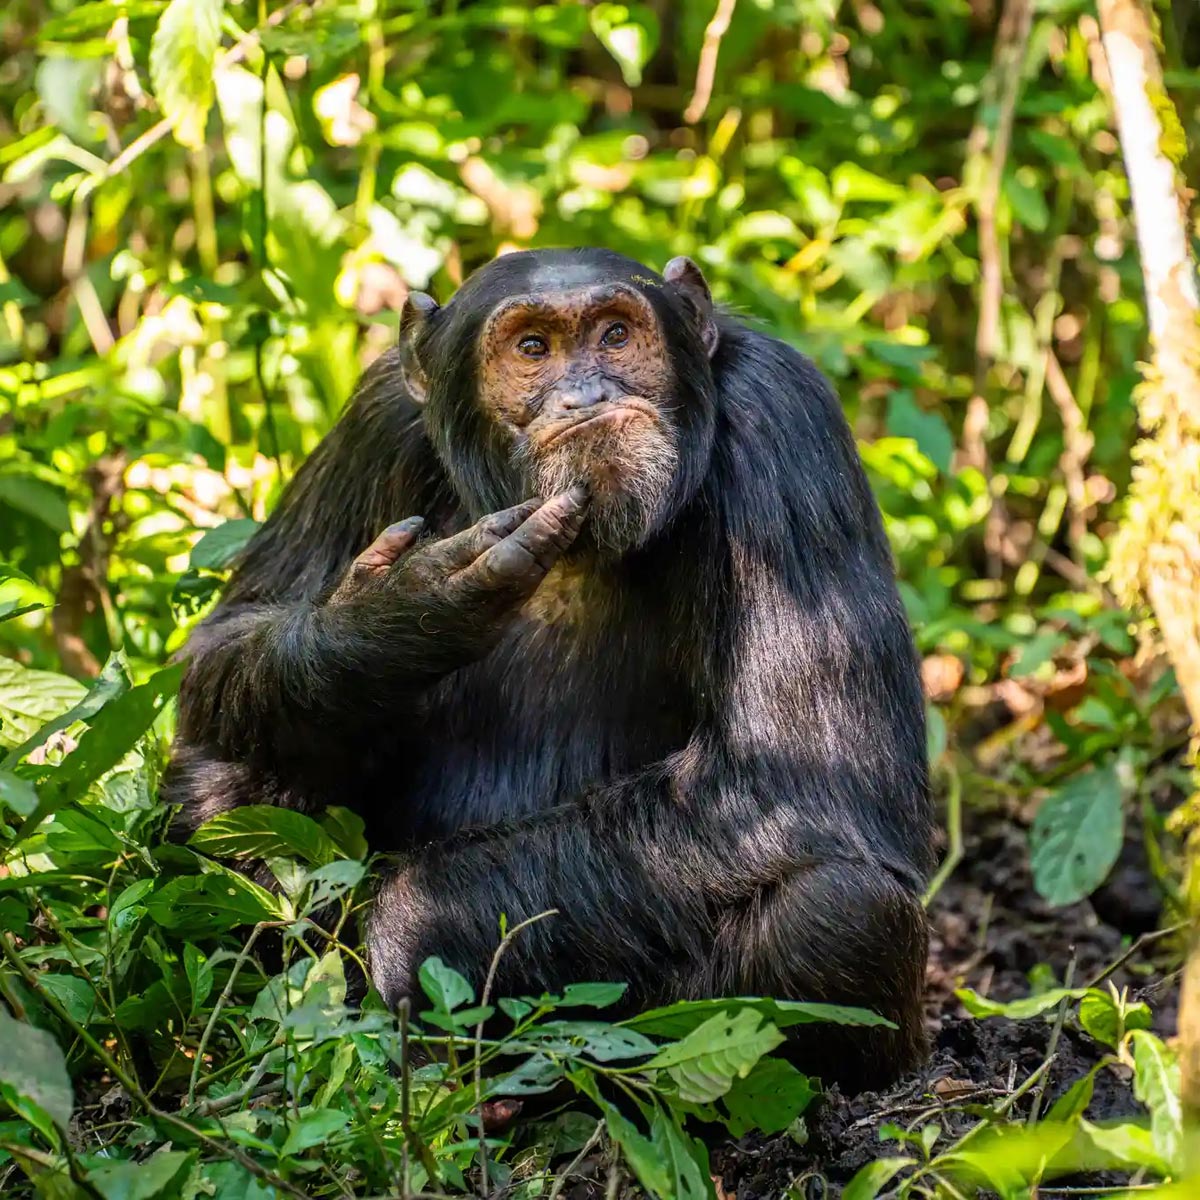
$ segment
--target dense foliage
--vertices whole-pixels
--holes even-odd
[[[1187,721],[1169,669],[1136,643],[1140,618],[1114,605],[1104,575],[1137,434],[1132,396],[1146,333],[1136,248],[1096,20],[1086,0],[1009,3],[1004,24],[991,0],[758,0],[620,5],[386,0],[9,0],[0,16],[0,1012],[0,1189],[7,1195],[135,1197],[375,1194],[466,1187],[482,1172],[532,1197],[610,1138],[623,1154],[613,1172],[662,1197],[710,1194],[704,1134],[792,1131],[818,1086],[769,1053],[793,1019],[870,1019],[779,1004],[684,1008],[618,1025],[555,1016],[564,999],[480,997],[434,961],[424,971],[430,1006],[402,1028],[377,1007],[346,1008],[357,951],[312,927],[315,908],[360,905],[367,848],[347,813],[317,822],[255,809],[186,848],[161,845],[166,815],[154,796],[180,670],[166,664],[221,583],[224,568],[346,402],[364,364],[390,342],[409,286],[447,296],[470,269],[510,246],[609,245],[658,268],[681,252],[701,262],[718,299],[813,355],[838,386],[883,508],[925,668],[934,762],[954,860],[964,811],[996,810],[1030,828],[1032,880],[1049,905],[1073,905],[1102,885],[1126,845],[1139,844],[1172,916],[1180,881],[1168,815],[1184,794]],[[1144,1120],[1101,1126],[1085,1118],[1096,1072],[1044,1106],[1036,1077],[1015,1097],[977,1103],[971,1132],[951,1139],[928,1120],[889,1131],[899,1143],[851,1184],[855,1197],[987,1186],[1016,1197],[1046,1173],[1107,1166],[1172,1178],[1185,1161],[1172,1061],[1143,1004],[1117,991],[1071,987],[1060,962],[1036,973],[1023,1010],[964,994],[970,1013],[1075,1022],[1111,1054],[1096,1067],[1130,1079]],[[1197,178],[1198,38],[1162,6],[1170,156]],[[564,1080],[569,1094],[543,1118],[505,1126],[481,1148],[474,1111],[483,1093],[535,1095]],[[270,858],[281,890],[263,890],[209,856]],[[567,1003],[602,1007],[619,993],[584,981]],[[497,1003],[512,1028],[497,1040],[474,1028]],[[399,1072],[406,1040],[444,1051]],[[474,1072],[501,1057],[507,1073]]]

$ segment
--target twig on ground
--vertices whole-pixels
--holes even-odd
[[[1037,1121],[1044,1098],[1049,1076],[1048,1073],[1049,1065],[1054,1061],[1070,1001],[1065,997],[1059,1004],[1047,1049],[1045,1064],[1047,1069],[1043,1074],[1033,1098],[1028,1123],[1033,1125]],[[1073,983],[1076,964],[1075,950],[1072,946],[1071,956],[1064,974],[1064,988],[1070,989]]]
[[[1191,925],[1191,921],[1181,921],[1159,930],[1150,931],[1141,935],[1114,961],[1099,972],[1087,983],[1087,987],[1096,987],[1145,947],[1157,941],[1188,929]]]
[[[570,1176],[576,1171],[587,1155],[599,1142],[604,1130],[605,1124],[601,1119],[596,1125],[591,1135],[570,1163],[557,1177],[546,1200],[558,1200]]]

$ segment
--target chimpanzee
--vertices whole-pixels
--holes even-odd
[[[589,249],[513,252],[477,270],[443,308],[421,293],[405,303],[397,348],[372,365],[346,413],[291,482],[272,517],[251,540],[219,606],[193,635],[168,790],[186,830],[237,804],[270,803],[311,811],[341,803],[366,817],[373,847],[400,853],[398,868],[380,883],[366,935],[373,981],[389,1004],[414,992],[416,968],[432,954],[478,980],[496,947],[500,914],[511,924],[553,908],[558,911],[520,934],[500,962],[495,995],[522,995],[585,979],[628,980],[630,1008],[711,995],[763,995],[869,1006],[896,1023],[895,1031],[806,1026],[796,1048],[800,1063],[850,1086],[880,1083],[918,1062],[925,1048],[920,1004],[927,936],[919,896],[932,856],[920,677],[880,518],[838,401],[813,364],[783,342],[715,310],[703,274],[689,258],[673,258],[661,276],[618,253]]]

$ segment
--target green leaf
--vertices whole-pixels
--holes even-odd
[[[123,654],[115,653],[108,658],[100,675],[85,692],[78,682],[63,676],[39,672],[24,672],[28,675],[50,677],[36,684],[38,692],[56,715],[50,720],[48,711],[24,739],[5,758],[2,766],[13,767],[29,752],[42,745],[54,734],[79,721],[87,721],[111,700],[129,690],[131,686]],[[4,724],[4,675],[8,666],[25,671],[7,659],[0,659],[0,729]],[[71,697],[65,703],[71,707],[64,707],[62,699],[64,695]],[[5,740],[0,731],[0,744]]]
[[[700,1139],[688,1137],[680,1127],[676,1115],[656,1107],[650,1129],[651,1142],[663,1160],[671,1187],[669,1195],[680,1200],[706,1200],[715,1196],[707,1150]]]
[[[1058,906],[1074,903],[1090,894],[1103,882],[1119,855],[1124,829],[1121,786],[1115,762],[1074,777],[1058,790],[1044,799],[1037,813],[1030,833],[1032,870],[1036,890],[1048,903]]]
[[[18,840],[27,836],[48,816],[85,793],[90,785],[116,766],[147,732],[166,704],[177,693],[184,668],[181,662],[159,671],[147,681],[106,704],[93,718],[89,728],[81,737],[79,745],[39,787],[39,805],[20,828]]]
[[[728,1123],[731,1132],[737,1138],[754,1129],[769,1134],[780,1132],[788,1128],[820,1092],[812,1086],[810,1079],[788,1062],[775,1058],[760,1059],[746,1077],[736,1079],[722,1100],[731,1117]]]
[[[324,864],[339,857],[337,846],[314,819],[294,810],[271,805],[245,805],[218,815],[205,822],[191,835],[188,845],[218,858],[261,858],[285,856],[297,856],[313,864]]]
[[[936,412],[926,412],[918,407],[911,391],[902,389],[893,392],[888,401],[887,429],[893,436],[913,439],[920,451],[944,474],[951,474],[954,438],[944,418]]]
[[[624,995],[628,987],[627,983],[614,983],[594,982],[568,985],[563,992],[562,1001],[564,1006],[572,1006],[602,1008],[612,1005]]]
[[[660,34],[658,20],[653,10],[644,5],[627,5],[612,3],[598,3],[591,9],[590,24],[595,35],[619,66],[626,84],[634,88],[641,83],[642,70],[657,48]]]
[[[35,476],[14,471],[0,472],[0,505],[5,504],[40,521],[56,533],[65,533],[71,530],[70,510],[66,498],[61,489]]]
[[[0,770],[0,805],[5,806],[20,817],[27,817],[37,808],[38,796],[35,787],[30,781],[8,771]]]
[[[325,1109],[311,1112],[303,1116],[297,1124],[292,1127],[280,1151],[280,1156],[284,1158],[302,1153],[306,1149],[319,1145],[346,1128],[349,1123],[349,1116],[341,1111]]]
[[[424,992],[440,1011],[449,1012],[465,1004],[474,1003],[476,993],[469,983],[459,972],[449,967],[438,957],[430,957],[419,968],[419,981]]]
[[[195,1152],[162,1150],[141,1162],[121,1162],[94,1168],[88,1174],[88,1182],[94,1186],[106,1200],[156,1200],[177,1195],[181,1178],[190,1166],[195,1156]]]
[[[1023,1020],[1037,1016],[1057,1007],[1064,1000],[1079,999],[1089,993],[1087,988],[1058,988],[1010,1002],[999,1002],[981,996],[969,988],[956,989],[955,994],[971,1016],[981,1018],[1000,1016],[1015,1020]]]
[[[841,1025],[870,1027],[874,1026],[895,1027],[890,1021],[866,1009],[813,1002],[781,1001],[766,998],[738,997],[683,1001],[648,1011],[623,1021],[622,1025],[652,1036],[679,1040],[716,1014],[732,1014],[749,1007],[768,1019],[778,1028],[816,1022],[827,1022]]]
[[[209,874],[171,879],[145,901],[146,913],[161,927],[188,936],[197,937],[223,932],[240,925],[254,924],[264,920],[279,920],[283,915],[275,898],[270,892],[233,871],[215,870]]]
[[[1083,1116],[1091,1102],[1094,1090],[1095,1076],[1105,1064],[1101,1063],[1092,1068],[1087,1074],[1072,1084],[1055,1102],[1046,1115],[1047,1122],[1067,1123],[1076,1121]]]
[[[26,668],[10,658],[0,657],[0,745],[33,749],[42,742],[33,739],[50,719],[63,713],[84,696],[86,690],[78,681],[57,673]],[[3,765],[10,769],[21,757],[21,753],[10,753],[5,757]]]
[[[890,1157],[876,1160],[862,1167],[847,1184],[842,1193],[842,1200],[874,1200],[893,1178],[904,1168],[917,1165],[915,1159],[904,1157]]]
[[[73,1095],[64,1055],[54,1037],[46,1031],[12,1018],[4,1006],[0,1004],[0,1096],[24,1113],[28,1101],[52,1119],[56,1126],[65,1130],[70,1121],[73,1105]]]
[[[1056,653],[1068,644],[1069,639],[1063,634],[1055,632],[1043,632],[1030,637],[1022,646],[1018,655],[1010,665],[1008,671],[1009,677],[1020,678],[1032,675],[1042,666],[1050,662]]]
[[[1150,1111],[1152,1140],[1157,1153],[1175,1171],[1182,1170],[1184,1155],[1183,1113],[1180,1097],[1180,1069],[1177,1057],[1157,1036],[1139,1029],[1130,1035],[1134,1061],[1134,1091],[1137,1098]]]
[[[1152,1023],[1152,1015],[1149,1006],[1143,1002],[1122,1003],[1112,995],[1096,989],[1088,992],[1083,998],[1079,1012],[1080,1022],[1085,1031],[1099,1042],[1115,1049],[1126,1031],[1136,1029],[1149,1029]]]
[[[101,1010],[98,994],[91,982],[77,976],[45,972],[40,977],[38,986],[58,1001],[69,1014],[81,1025],[87,1026]]]
[[[600,1062],[605,1062],[653,1055],[657,1048],[648,1038],[631,1028],[608,1024],[600,1021],[547,1021],[533,1027],[519,1040],[539,1049],[564,1055],[585,1056]]]
[[[208,116],[214,97],[214,65],[219,46],[223,0],[171,0],[158,22],[151,42],[149,64],[152,89],[180,144],[193,149],[203,147]]]
[[[362,818],[347,808],[332,805],[321,816],[320,823],[343,854],[351,859],[366,859],[369,850],[365,835],[365,824]]]
[[[195,569],[224,570],[231,566],[259,527],[258,523],[247,517],[228,521],[206,532],[192,548],[190,556],[190,566]]]
[[[735,1078],[746,1076],[760,1058],[785,1040],[779,1030],[752,1008],[743,1008],[734,1015],[722,1013],[709,1019],[679,1042],[664,1048],[649,1061],[646,1067],[666,1069],[675,1081],[682,1099],[689,1102],[706,1103],[726,1094]]]
[[[184,968],[190,986],[193,1014],[200,1008],[213,990],[214,982],[214,971],[205,955],[190,942],[184,945]]]

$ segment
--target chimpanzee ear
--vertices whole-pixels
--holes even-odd
[[[416,403],[424,403],[426,399],[428,376],[419,358],[418,349],[427,319],[440,308],[436,301],[426,293],[410,292],[403,306],[399,329],[398,346],[402,376],[407,389]]]
[[[669,261],[664,270],[664,278],[669,287],[682,297],[694,314],[702,343],[709,358],[715,353],[718,342],[718,333],[714,317],[713,303],[708,285],[700,269],[693,260],[685,256],[678,256]]]

